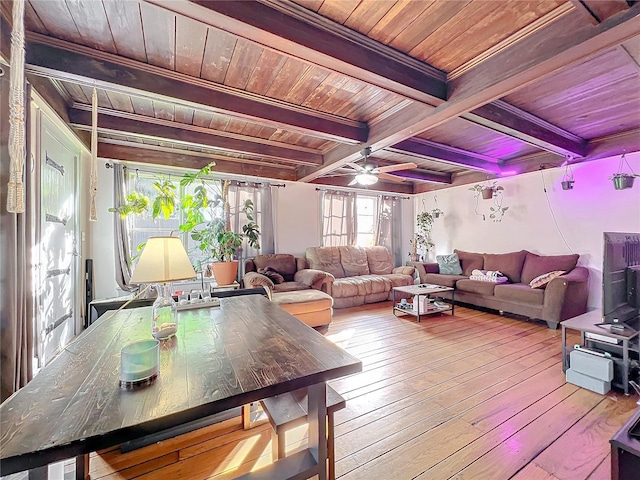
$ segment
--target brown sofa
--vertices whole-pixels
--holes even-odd
[[[334,300],[334,308],[342,308],[388,300],[392,300],[392,287],[412,285],[414,281],[415,268],[404,266],[394,268],[393,258],[389,251],[383,246],[366,247],[348,246],[339,247],[313,247],[307,248],[305,254],[308,266],[314,271],[322,271],[330,273],[334,278],[330,293]]]
[[[521,315],[546,321],[550,328],[556,328],[560,322],[586,312],[588,296],[588,269],[576,265],[580,255],[541,256],[525,250],[502,254],[482,254],[454,250],[458,255],[462,269],[462,275],[452,275],[440,274],[438,263],[427,263],[407,262],[418,270],[421,283],[444,285],[454,287],[456,301],[478,306]],[[500,284],[468,279],[474,269],[483,270],[498,270],[510,279],[508,283]],[[530,288],[529,282],[540,275],[559,270],[567,272],[552,280],[543,288]]]

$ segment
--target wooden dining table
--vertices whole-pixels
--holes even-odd
[[[77,457],[77,478],[82,478],[85,466],[82,461],[88,453],[146,437],[249,403],[302,388],[308,388],[309,448],[274,463],[249,475],[258,478],[281,478],[300,472],[300,478],[316,475],[326,479],[326,381],[361,371],[360,361],[261,295],[221,298],[220,306],[178,312],[179,329],[175,338],[161,343],[159,375],[151,384],[131,389],[120,387],[120,351],[126,344],[151,337],[151,306],[107,313],[73,341],[36,375],[34,379],[0,405],[0,474],[5,475],[29,469],[30,478],[46,478],[47,465],[65,459]]]

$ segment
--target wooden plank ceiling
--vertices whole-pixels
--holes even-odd
[[[525,173],[543,164],[559,165],[569,157],[573,163],[640,150],[640,6],[633,0],[457,0],[255,0],[251,1],[159,0],[26,0],[27,78],[71,126],[81,132],[89,130],[92,87],[98,88],[100,157],[116,160],[196,167],[214,159],[220,172],[345,186],[356,173],[346,163],[362,161],[363,147],[373,147],[369,161],[381,167],[413,161],[418,168],[396,172],[396,182],[381,180],[370,189],[414,194],[512,170]],[[2,0],[3,30],[10,24],[12,2]]]

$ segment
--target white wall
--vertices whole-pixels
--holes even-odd
[[[502,253],[524,249],[540,254],[580,253],[579,265],[589,267],[590,279],[589,307],[600,308],[602,292],[602,233],[606,231],[640,232],[640,177],[632,189],[616,191],[608,177],[617,170],[620,157],[616,157],[574,165],[575,189],[564,192],[560,186],[565,168],[548,169],[498,180],[504,188],[504,205],[509,207],[501,223],[494,223],[488,219],[484,221],[474,213],[475,202],[469,185],[440,190],[437,193],[438,205],[446,214],[435,222],[432,236],[436,254],[451,253],[454,248],[473,252]],[[433,208],[433,193],[415,196],[415,207],[417,212],[421,211],[423,198],[428,209]],[[640,173],[640,153],[626,155],[629,163],[636,173]],[[486,213],[493,201],[480,198],[478,210]]]
[[[92,222],[91,247],[94,269],[94,296],[98,299],[119,296],[125,294],[118,287],[115,278],[115,259],[113,214],[107,210],[113,206],[114,186],[113,169],[106,169],[104,160],[98,159],[98,188],[96,201],[98,221]]]

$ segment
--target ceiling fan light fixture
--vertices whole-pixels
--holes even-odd
[[[371,173],[360,173],[355,176],[355,180],[361,185],[368,186],[373,185],[378,182],[378,176]]]

